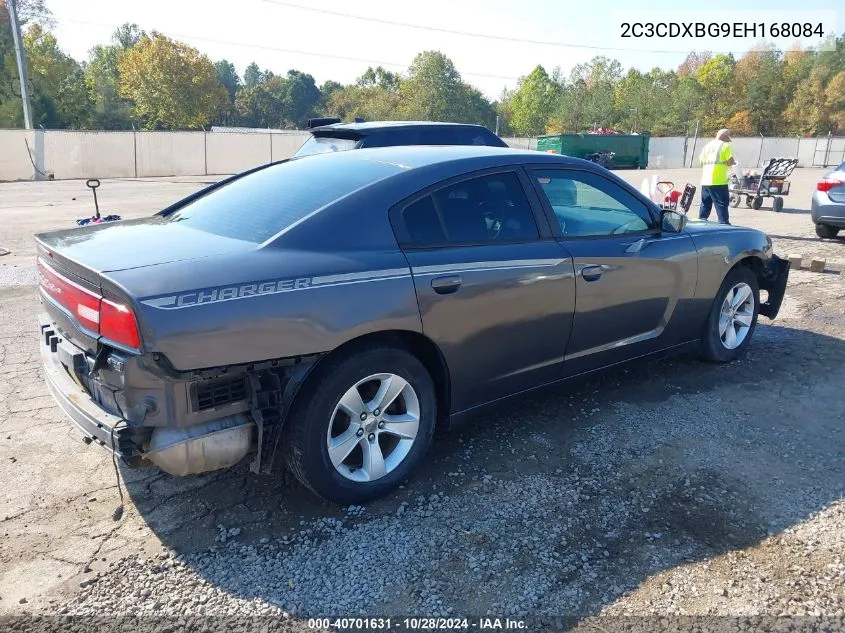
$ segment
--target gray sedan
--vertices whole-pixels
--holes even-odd
[[[813,195],[811,205],[811,217],[816,226],[816,232],[819,237],[826,238],[835,238],[841,228],[845,228],[845,162],[835,170],[829,173],[818,182],[816,190]]]
[[[634,359],[693,350],[712,362],[731,362],[748,349],[759,315],[775,319],[784,294],[790,265],[773,254],[771,239],[757,230],[696,221],[658,207],[618,177],[593,163],[563,156],[490,147],[395,147],[332,153],[267,165],[216,184],[150,217],[37,235],[41,301],[41,348],[47,383],[57,402],[89,440],[108,447],[130,465],[149,461],[175,476],[231,467],[249,455],[253,471],[266,473],[285,463],[301,482],[323,497],[342,503],[359,503],[389,492],[422,464],[436,427],[448,429],[510,399]]]

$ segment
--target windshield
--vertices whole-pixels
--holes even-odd
[[[235,239],[257,243],[261,243],[318,209],[364,186],[396,173],[399,167],[370,161],[350,161],[341,168],[331,156],[305,161],[290,161],[268,167],[244,176],[214,190],[165,217],[168,222],[180,222],[184,226]]]
[[[321,136],[312,136],[309,140],[305,142],[295,154],[294,157],[299,157],[317,154],[350,150],[355,148],[359,140]]]

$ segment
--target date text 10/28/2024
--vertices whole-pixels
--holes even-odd
[[[518,619],[487,617],[473,619],[469,618],[406,617],[397,618],[359,617],[339,617],[337,618],[313,618],[308,620],[308,627],[315,630],[336,631],[365,631],[388,630],[408,631],[445,630],[526,630],[526,622]]]

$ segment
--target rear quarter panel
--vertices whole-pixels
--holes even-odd
[[[110,273],[111,281],[133,300],[138,314],[144,351],[164,354],[174,368],[182,371],[327,352],[358,336],[382,330],[423,330],[408,264],[400,252],[352,252],[329,255],[274,249],[261,249],[248,256],[222,256]]]

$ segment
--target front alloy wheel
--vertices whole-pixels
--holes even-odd
[[[719,321],[719,334],[722,345],[729,350],[733,350],[742,345],[749,333],[754,319],[755,302],[753,291],[747,283],[741,282],[730,289],[723,300]]]
[[[711,361],[723,363],[732,361],[744,352],[752,338],[759,312],[759,284],[756,276],[750,268],[740,264],[728,273],[713,301],[701,338],[701,350],[705,358]]]
[[[407,456],[413,446],[419,430],[420,412],[419,398],[411,385],[402,377],[392,373],[370,375],[359,381],[347,390],[335,407],[330,420],[326,440],[330,459],[337,472],[347,479],[358,482],[377,481],[397,468]]]

